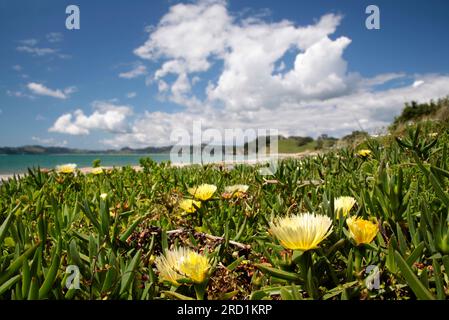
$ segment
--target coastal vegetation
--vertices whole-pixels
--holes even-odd
[[[396,117],[391,127],[392,130],[398,130],[409,122],[413,122],[425,120],[449,121],[449,97],[444,98],[438,99],[435,101],[433,100],[429,102],[419,103],[415,101],[410,102],[405,104],[405,107],[400,115]]]
[[[142,170],[137,171],[130,167],[107,169],[96,161],[94,172],[82,175],[75,165],[60,166],[52,170],[30,169],[24,177],[4,182],[0,187],[0,299],[283,299],[377,299],[382,300],[447,299],[449,295],[449,155],[449,123],[434,118],[418,119],[407,116],[406,123],[397,120],[402,129],[374,138],[359,132],[347,139],[352,143],[311,156],[281,160],[273,176],[259,176],[258,171],[262,165],[234,165],[214,164],[177,167],[147,159],[141,159]]]

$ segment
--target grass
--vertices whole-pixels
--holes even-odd
[[[278,141],[278,147],[279,153],[300,153],[308,151],[314,152],[313,151],[321,150],[320,151],[328,149],[334,145],[335,141],[329,139],[325,139],[321,141],[319,140],[314,140],[302,145],[298,145],[298,141],[293,138],[283,138]]]
[[[278,147],[279,153],[300,153],[306,151],[312,151],[316,149],[317,143],[316,141],[313,141],[301,146],[298,146],[298,144],[296,140],[285,138],[287,139],[282,139],[278,141]]]
[[[0,186],[0,299],[220,299],[393,299],[447,299],[449,279],[449,233],[448,154],[449,134],[447,124],[434,122],[409,127],[402,137],[389,136],[365,140],[362,144],[303,159],[290,159],[280,162],[274,177],[259,176],[257,166],[241,165],[230,168],[214,165],[177,168],[165,163],[157,164],[148,159],[142,161],[143,170],[138,172],[129,167],[107,171],[98,175],[62,174],[32,170],[22,179],[8,181]],[[313,250],[305,251],[285,249],[268,231],[272,218],[309,212],[327,216],[332,220],[333,232]],[[211,265],[204,283],[195,284],[185,279],[176,285],[164,281],[155,265],[155,259],[168,249],[180,246],[189,248],[207,256]],[[357,202],[349,214],[372,221],[380,227],[372,242],[357,246],[344,219],[336,219],[333,199],[339,196],[353,196]],[[183,198],[191,198],[189,188],[203,183],[214,184],[218,190],[193,213],[186,215],[178,205]],[[224,196],[225,186],[246,184],[250,188],[239,197]],[[379,270],[379,287],[373,289],[366,280],[368,271],[374,267]],[[357,150],[370,149],[372,154],[366,158],[357,157]],[[80,273],[79,288],[67,286],[73,284],[77,269]]]

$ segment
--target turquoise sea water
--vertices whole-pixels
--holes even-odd
[[[28,168],[38,167],[42,168],[53,169],[58,165],[70,163],[76,164],[78,168],[88,167],[92,167],[93,161],[97,159],[101,160],[101,166],[108,167],[120,167],[128,165],[132,166],[139,165],[139,159],[148,157],[157,162],[159,162],[171,160],[172,163],[198,164],[203,163],[209,163],[225,161],[250,161],[256,159],[255,156],[231,155],[233,154],[221,155],[190,155],[188,154],[176,156],[168,154],[150,154],[128,155],[92,154],[76,154],[54,155],[6,155],[0,154],[0,174],[6,175],[26,173]]]
[[[0,174],[6,174],[23,173],[27,171],[27,168],[38,167],[51,169],[60,164],[73,163],[77,164],[78,168],[87,167],[91,167],[94,160],[101,159],[101,166],[115,166],[119,167],[129,165],[139,165],[139,159],[145,157],[149,157],[158,162],[170,160],[170,154],[123,155],[79,154],[68,154],[66,155],[0,155]]]

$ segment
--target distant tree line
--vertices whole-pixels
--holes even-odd
[[[404,124],[413,121],[419,120],[424,117],[429,116],[433,116],[437,114],[441,109],[449,107],[449,97],[445,97],[436,101],[432,100],[429,102],[424,103],[420,103],[413,101],[409,103],[405,103],[405,107],[400,115],[396,117],[392,125],[392,129],[397,128],[400,124]]]

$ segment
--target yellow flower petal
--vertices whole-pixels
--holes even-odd
[[[95,167],[97,168],[93,168],[91,171],[92,174],[97,175],[102,174],[104,172],[103,168],[99,167]]]
[[[372,153],[372,151],[368,149],[362,149],[357,152],[357,155],[363,158],[365,158],[369,157]]]
[[[199,208],[201,207],[201,203],[202,202],[189,199],[184,199],[186,200],[182,200],[179,204],[179,207],[185,211],[187,213],[192,213],[196,212],[197,208],[196,210],[195,206]]]
[[[197,199],[204,201],[209,200],[213,195],[217,189],[218,188],[214,185],[208,184],[202,184],[202,185],[188,189],[188,192]]]
[[[352,197],[347,196],[343,196],[334,200],[334,209],[336,216],[337,219],[339,219],[341,214],[344,217],[348,216],[352,208],[356,203],[356,200]]]
[[[350,217],[346,221],[349,228],[350,234],[357,244],[357,245],[364,244],[368,244],[373,241],[374,237],[377,235],[378,229],[378,225],[370,221],[359,218]]]
[[[237,185],[229,186],[225,187],[225,192],[223,193],[223,197],[226,199],[233,198],[231,197],[239,198],[243,197],[246,193],[249,187],[248,185],[242,185],[241,184]]]
[[[207,257],[192,250],[184,248],[176,248],[178,249],[169,250],[163,255],[158,256],[154,261],[159,272],[160,279],[168,281],[175,285],[179,285],[178,280],[184,279],[188,279],[195,283],[202,283],[206,280],[210,267],[210,263]]]
[[[75,172],[77,165],[75,164],[62,164],[64,165],[60,165],[56,166],[56,172],[61,173],[67,174]]]
[[[284,248],[288,249],[305,251],[317,248],[320,243],[327,237],[329,236],[332,231],[332,221],[328,216],[305,213],[299,215],[295,215],[288,217],[275,219],[274,221],[270,222],[270,228],[269,230],[272,235],[276,237]]]

